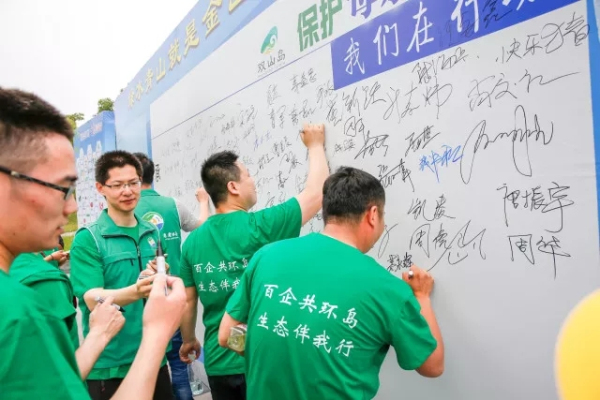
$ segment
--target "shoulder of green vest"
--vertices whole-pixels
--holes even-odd
[[[168,203],[171,205],[175,206],[175,200],[174,198],[157,194],[157,195],[149,197],[145,197],[146,201],[149,202],[157,202]]]
[[[157,214],[167,221],[176,221],[177,229],[181,229],[181,224],[178,207],[174,198],[160,195],[157,196],[145,197],[146,201],[144,204],[136,208],[136,214],[140,220],[144,218],[145,215],[150,214]]]
[[[164,213],[164,207],[172,207],[173,211],[177,212],[176,202],[173,198],[164,196],[157,195],[157,196],[146,197],[140,198],[138,205],[135,210],[135,214],[142,218],[149,213],[159,213],[159,215],[162,210]]]
[[[100,228],[98,223],[96,222],[95,222],[91,224],[80,228],[76,231],[75,236],[81,232],[85,230],[89,232],[93,239],[96,244],[96,247],[99,253],[102,254],[98,240],[99,237],[103,237],[99,231]]]
[[[97,222],[94,222],[90,224],[83,227],[79,227],[76,232],[76,234],[84,230],[91,230],[89,229],[98,225]]]

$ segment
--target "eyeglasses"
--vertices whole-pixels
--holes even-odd
[[[128,187],[133,191],[139,190],[142,182],[139,179],[138,181],[126,183],[121,183],[110,185],[104,184],[103,186],[113,189],[117,191],[123,191]]]
[[[0,165],[0,172],[4,173],[16,179],[18,179],[31,182],[51,188],[60,191],[64,193],[64,200],[67,200],[73,193],[75,189],[74,185],[67,187],[60,186],[31,177],[14,171]]]

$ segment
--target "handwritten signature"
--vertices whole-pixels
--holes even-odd
[[[505,139],[510,139],[512,143],[512,160],[516,169],[521,175],[531,177],[532,173],[531,161],[529,154],[529,140],[532,139],[536,142],[540,142],[544,146],[550,144],[553,138],[554,132],[554,123],[550,121],[550,129],[547,133],[540,125],[538,115],[534,114],[532,128],[528,120],[525,109],[521,104],[515,108],[514,114],[515,120],[515,128],[510,131],[499,133],[492,137],[486,133],[487,125],[487,120],[480,121],[469,135],[462,149],[462,153],[460,165],[461,178],[466,185],[470,182],[473,172],[476,157],[479,152],[486,150],[492,145]]]
[[[521,190],[515,190],[509,191],[506,183],[496,190],[504,190],[504,207],[505,225],[509,227],[507,207],[510,204],[515,211],[520,206],[524,209],[528,209],[532,211],[540,210],[543,215],[551,212],[558,211],[558,218],[559,222],[558,229],[554,230],[545,229],[547,232],[556,233],[562,231],[564,224],[564,209],[575,204],[573,200],[569,199],[567,191],[571,188],[568,186],[562,186],[555,182],[551,182],[555,185],[547,189],[548,193],[548,200],[541,191],[541,186],[539,185],[528,190],[526,190],[523,194]]]
[[[493,104],[492,100],[498,100],[509,94],[514,99],[518,99],[510,90],[510,83],[505,79],[504,74],[501,74],[497,80],[495,75],[489,76],[480,81],[476,80],[472,83],[476,83],[469,93],[470,100],[469,104],[471,111],[485,103],[491,108]]]
[[[387,156],[387,152],[389,147],[386,142],[390,135],[384,134],[380,135],[371,137],[368,131],[364,146],[360,150],[355,157],[356,160],[360,155],[364,159],[366,155],[372,156],[377,149],[383,149],[383,157]]]
[[[410,184],[413,192],[415,191],[414,185],[411,177],[412,171],[405,166],[405,162],[402,158],[397,166],[391,169],[386,165],[378,165],[379,171],[379,179],[384,188],[391,186],[394,182],[397,176],[400,175],[402,182],[406,183],[407,179]]]
[[[425,149],[430,142],[441,133],[439,132],[433,134],[432,131],[433,126],[429,125],[424,128],[424,130],[418,135],[414,132],[407,136],[405,140],[410,141],[405,153],[405,156],[408,156],[409,150],[415,152],[419,150]]]
[[[436,175],[436,179],[438,183],[440,182],[439,175],[439,167],[447,167],[461,160],[462,157],[460,145],[454,148],[447,145],[443,145],[443,150],[441,154],[431,150],[431,155],[425,155],[421,157],[419,167],[422,172],[427,168]]]
[[[455,265],[467,259],[471,254],[471,250],[478,252],[482,260],[486,260],[486,255],[483,250],[483,238],[487,229],[483,229],[474,236],[470,237],[469,232],[471,221],[468,221],[455,235],[451,240],[448,240],[448,235],[441,224],[437,234],[431,242],[437,248],[443,249],[443,251],[436,261],[428,270],[429,272],[434,268],[445,258],[450,265]],[[427,223],[417,228],[411,237],[409,248],[412,250],[413,246],[422,248],[428,258],[431,256],[430,246],[430,241],[431,224]]]

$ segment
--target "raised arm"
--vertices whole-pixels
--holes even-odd
[[[324,148],[325,138],[325,128],[323,124],[304,124],[302,133],[301,134],[302,140],[308,149],[309,164],[307,181],[304,190],[296,197],[302,211],[302,225],[306,224],[309,220],[313,218],[322,207],[322,195],[323,185],[329,174],[329,168],[327,162]]]
[[[198,200],[200,207],[199,221],[199,225],[203,224],[208,218],[210,214],[209,203],[210,198],[208,194],[204,188],[198,188],[196,191],[196,199]]]
[[[150,400],[153,396],[158,372],[167,346],[180,323],[185,306],[185,289],[181,279],[170,276],[157,275],[144,311],[143,322],[143,337],[135,359],[130,370],[112,399],[117,400],[127,400],[131,399]],[[170,293],[165,297],[165,285],[171,288]]]
[[[89,320],[90,331],[80,346],[76,351],[75,355],[82,379],[85,380],[102,352],[108,344],[121,329],[125,323],[125,319],[122,314],[112,305],[113,297],[107,297],[105,302],[96,306],[90,315]]]
[[[196,198],[199,204],[200,211],[198,216],[194,215],[183,203],[176,199],[175,200],[182,230],[189,233],[204,223],[208,218],[210,213],[209,206],[209,197],[204,188],[198,188],[196,191]]]

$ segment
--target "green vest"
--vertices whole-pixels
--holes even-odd
[[[167,262],[170,267],[170,275],[176,276],[180,276],[181,240],[181,225],[176,205],[173,198],[162,196],[152,189],[146,189],[141,192],[141,197],[136,207],[135,212],[140,219],[154,224],[161,234],[161,243],[167,254]]]
[[[141,271],[145,269],[147,263],[155,258],[158,235],[154,226],[137,218],[138,222],[139,243],[135,243],[131,237],[123,233],[122,229],[115,224],[104,209],[100,215],[97,221],[86,227],[79,229],[77,233],[84,229],[88,230],[95,240],[98,251],[102,259],[102,264],[105,289],[120,289],[135,284]],[[105,349],[94,366],[94,369],[110,368],[132,363],[134,359],[142,339],[142,326],[143,312],[145,301],[139,301],[124,306],[126,322],[123,328],[112,340]],[[89,318],[90,310],[86,307],[81,307],[83,314],[83,332],[86,337],[89,330]]]

